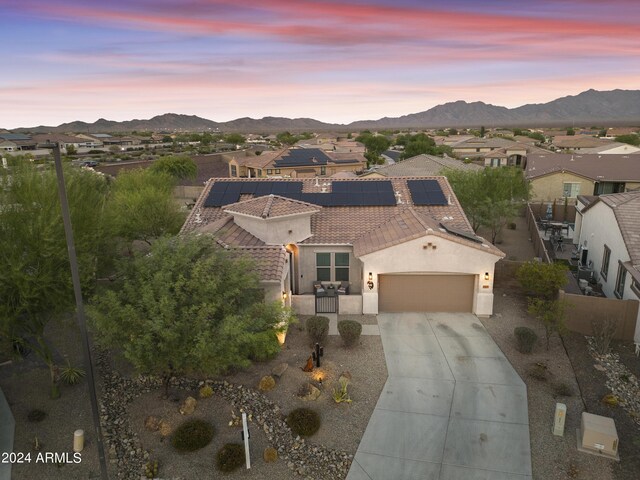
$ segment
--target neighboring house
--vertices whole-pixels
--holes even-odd
[[[592,267],[605,295],[610,298],[640,300],[640,192],[630,192],[604,195],[594,198],[581,198],[579,215],[579,245],[588,251],[586,255],[588,262],[592,262]],[[640,343],[640,313],[639,311],[634,336],[635,342]]]
[[[30,135],[17,133],[0,133],[0,142],[5,141],[11,142],[14,146],[8,145],[5,151],[32,151],[37,149],[37,142],[32,139]],[[9,148],[9,147],[14,148],[11,150]]]
[[[612,193],[619,193],[640,188],[640,155],[632,155],[564,154],[549,153],[541,155],[529,155],[524,177],[532,183],[532,197],[534,201],[550,202],[557,200],[563,201],[566,196],[572,204],[578,195],[598,195]]]
[[[452,146],[453,153],[460,158],[484,158],[486,166],[523,165],[525,161],[530,149],[535,148],[530,145],[520,143],[507,139],[498,137],[484,138],[473,137],[472,139],[457,143]]]
[[[473,139],[478,138],[472,135],[453,135],[449,136],[434,136],[432,137],[435,142],[438,146],[444,145],[451,146]]]
[[[605,137],[606,138],[614,139],[619,136],[637,133],[640,131],[637,127],[612,127],[607,130]]]
[[[50,133],[43,133],[41,134],[33,134],[32,139],[37,142],[39,148],[50,148],[51,144],[58,143],[63,151],[66,151],[67,147],[71,145],[75,148],[89,148],[92,146],[93,142],[85,138],[70,135]]]
[[[605,145],[602,145],[598,147],[582,149],[580,153],[587,154],[635,154],[640,153],[640,148],[632,145],[618,142],[610,142]]]
[[[554,148],[563,152],[582,152],[586,149],[597,148],[612,142],[610,140],[586,135],[576,135],[570,136],[564,135],[566,136],[558,136],[554,137],[550,148]]]
[[[229,163],[229,176],[237,178],[286,177],[294,178],[327,177],[342,171],[348,171],[356,173],[362,172],[366,165],[366,159],[362,154],[354,153],[347,153],[327,152],[317,148],[289,148],[271,152],[263,152],[259,155],[239,155],[232,158]]]
[[[107,134],[85,134],[79,133],[81,134],[77,134],[78,137],[84,139],[86,142],[87,147],[92,148],[100,148],[104,146],[103,142],[104,136],[111,137]]]
[[[494,265],[504,254],[484,239],[475,235],[446,178],[442,177],[402,178],[384,179],[349,179],[320,182],[316,179],[211,179],[185,222],[182,232],[205,232],[211,234],[220,245],[231,250],[246,250],[258,264],[264,282],[266,292],[268,300],[283,299],[300,313],[313,315],[316,311],[318,286],[333,292],[329,285],[346,294],[338,295],[337,311],[349,314],[375,314],[381,311],[435,311],[470,312],[484,316],[492,314]]]
[[[0,149],[1,151],[10,152],[17,151],[19,147],[18,146],[17,144],[9,140],[4,140],[0,139]]]
[[[385,160],[385,164],[390,165],[400,161],[400,158],[403,152],[402,151],[394,150],[385,150],[381,155],[384,160]]]
[[[329,138],[323,137],[316,137],[316,138],[301,140],[295,144],[296,147],[301,148],[318,148],[326,152],[347,153],[354,153],[365,154],[366,148],[362,143],[347,139],[336,139],[333,137]]]
[[[472,163],[466,163],[462,161],[448,157],[441,157],[422,154],[401,161],[395,164],[381,167],[364,174],[361,176],[370,178],[391,177],[410,176],[419,177],[440,175],[442,170],[446,168],[468,171],[478,171],[484,168],[480,166]]]

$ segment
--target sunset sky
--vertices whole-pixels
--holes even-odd
[[[219,122],[247,116],[258,118],[265,116],[310,117],[324,121],[341,123],[424,111],[436,105],[454,100],[481,101],[509,107],[544,102],[590,89],[640,89],[640,0],[545,0],[541,1],[473,0],[367,0],[314,1],[296,0],[108,0],[0,0],[0,128],[56,124],[76,120],[92,122],[101,117],[119,121],[171,112],[197,115]]]

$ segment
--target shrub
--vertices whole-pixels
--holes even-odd
[[[516,230],[517,225],[516,224],[515,222],[511,222],[507,224],[507,228],[511,230]]]
[[[573,395],[573,389],[568,384],[564,383],[560,383],[555,385],[554,390],[556,394],[556,395],[566,397],[572,397]]]
[[[547,366],[541,363],[537,363],[530,366],[529,371],[529,376],[535,379],[542,381],[547,381],[549,374]]]
[[[341,337],[345,346],[351,346],[357,343],[361,334],[362,330],[362,326],[359,322],[352,320],[343,320],[338,323],[338,330]]]
[[[218,450],[216,457],[216,464],[218,469],[223,472],[231,472],[242,466],[245,462],[245,454],[243,445],[236,443],[228,443]]]
[[[514,330],[514,334],[516,338],[517,342],[517,350],[522,353],[531,353],[536,342],[538,338],[535,332],[531,329],[527,327],[516,327]]]
[[[60,369],[60,378],[65,384],[70,385],[75,385],[79,383],[85,375],[85,371],[81,368],[72,366],[68,360],[66,365]]]
[[[286,420],[288,425],[295,434],[302,436],[310,436],[317,432],[320,426],[320,417],[315,411],[305,408],[299,408],[289,413]]]
[[[28,421],[33,423],[37,423],[42,421],[46,418],[47,414],[45,411],[38,409],[34,409],[30,411],[29,410],[27,417]]]
[[[211,386],[210,385],[206,385],[202,387],[201,387],[199,391],[199,394],[200,398],[208,398],[212,396],[213,394],[213,390]]]
[[[214,428],[212,424],[203,420],[195,419],[185,422],[177,428],[172,438],[172,446],[179,452],[190,452],[198,450],[204,447],[210,443],[214,435]]]
[[[328,335],[329,327],[329,320],[327,317],[319,316],[315,316],[308,318],[305,324],[307,333],[313,343],[324,343]]]

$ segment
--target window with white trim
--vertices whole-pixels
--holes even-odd
[[[621,299],[623,296],[625,284],[626,276],[626,271],[625,267],[621,264],[619,264],[618,269],[614,293],[616,297]]]
[[[580,193],[580,183],[568,182],[564,182],[563,185],[563,197],[573,198],[577,197]]]

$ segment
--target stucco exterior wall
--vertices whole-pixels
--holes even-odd
[[[368,287],[363,290],[363,314],[378,314],[378,274],[400,273],[469,274],[477,276],[476,287],[474,292],[473,309],[474,313],[481,316],[488,316],[492,314],[493,301],[493,283],[495,263],[499,260],[498,256],[490,253],[433,235],[427,236],[360,257],[363,263],[363,282],[367,282],[366,278],[371,271],[374,281],[374,287],[371,291]],[[484,280],[485,272],[489,274],[489,280]],[[429,242],[431,247],[425,248]]]
[[[311,236],[310,214],[272,218],[266,219],[241,215],[232,213],[236,224],[253,235],[270,245],[284,245],[299,242]]]
[[[340,252],[345,252],[350,254],[349,278],[350,284],[350,293],[356,294],[362,289],[362,264],[353,254],[353,247],[345,245],[341,246],[337,245],[333,246],[298,245],[299,250],[298,265],[298,282],[300,294],[313,292],[313,283],[316,279],[316,253],[325,252],[333,253]],[[332,277],[331,281],[335,281],[332,270]]]
[[[630,260],[628,252],[620,231],[615,215],[612,209],[602,202],[599,202],[583,214],[580,238],[580,244],[584,246],[585,242],[588,249],[588,255],[587,260],[593,262],[593,270],[602,286],[603,293],[609,298],[617,298],[614,293],[618,270],[620,262],[625,262]],[[631,288],[631,276],[627,271],[622,299],[636,300],[640,299]],[[606,279],[601,274],[605,243],[611,251]],[[639,311],[635,329],[635,341],[640,342],[640,313]]]
[[[554,200],[563,198],[564,183],[580,183],[580,189],[577,195],[593,195],[594,189],[594,182],[583,177],[578,176],[568,172],[559,172],[536,178],[531,181],[532,187],[532,201],[552,202]]]

